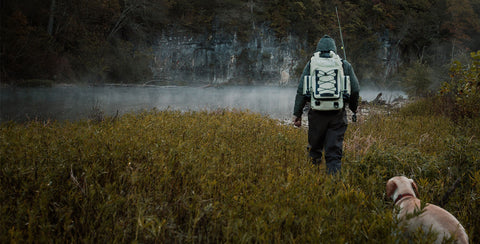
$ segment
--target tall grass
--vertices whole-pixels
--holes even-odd
[[[30,122],[25,124],[5,123],[0,126],[0,202],[0,242],[138,242],[142,243],[203,242],[256,242],[387,243],[408,243],[408,239],[396,224],[391,200],[385,198],[385,185],[388,178],[400,174],[415,178],[419,186],[422,200],[442,204],[462,222],[474,243],[480,241],[479,198],[480,194],[479,135],[478,122],[469,131],[477,134],[467,134],[447,119],[431,115],[421,116],[415,109],[410,108],[392,115],[373,114],[361,122],[351,124],[346,134],[344,163],[341,176],[328,176],[323,165],[319,167],[311,165],[306,152],[307,140],[306,131],[251,112],[222,110],[207,112],[150,111],[122,116],[114,120],[69,122]],[[420,238],[417,243],[430,243],[432,238]],[[443,202],[446,192],[449,198]]]

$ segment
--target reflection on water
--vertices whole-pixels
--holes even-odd
[[[289,119],[292,115],[294,99],[296,91],[296,87],[254,86],[241,86],[217,88],[185,87],[175,86],[163,87],[116,87],[107,86],[103,87],[65,87],[43,88],[0,88],[0,121],[4,122],[9,120],[20,121],[35,119],[76,120],[86,118],[96,109],[100,109],[107,116],[113,116],[117,113],[122,114],[142,110],[149,110],[155,108],[159,110],[169,109],[174,110],[209,110],[222,108],[248,110],[280,119]],[[367,101],[374,99],[380,91],[362,91],[360,95]],[[387,100],[404,94],[400,92],[383,92],[382,98]]]

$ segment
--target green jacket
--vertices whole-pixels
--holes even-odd
[[[359,95],[360,88],[358,80],[350,63],[346,60],[342,60],[344,64],[344,71],[345,75],[349,75],[351,84],[351,91],[349,105],[350,110],[355,112],[357,111]],[[303,95],[303,84],[304,76],[310,74],[310,60],[306,65],[300,78],[295,99],[295,103],[294,108],[293,115],[297,117],[301,117],[305,104],[310,101],[310,96],[306,95]],[[333,39],[327,35],[323,36],[317,44],[316,52],[323,51],[327,52],[329,51],[333,51],[337,54],[337,49],[335,43]]]

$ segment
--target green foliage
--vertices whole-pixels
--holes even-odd
[[[314,166],[309,163],[306,149],[307,139],[306,131],[282,124],[270,118],[248,112],[220,110],[211,112],[151,111],[98,121],[82,121],[74,123],[45,122],[35,121],[24,124],[5,123],[0,126],[0,202],[0,242],[161,242],[255,242],[394,243],[410,243],[393,217],[393,203],[385,197],[385,183],[392,176],[401,174],[413,177],[419,186],[422,200],[435,204],[459,176],[463,178],[444,206],[462,221],[473,243],[479,240],[480,223],[476,216],[479,210],[480,178],[478,124],[474,137],[466,135],[447,119],[401,113],[390,115],[374,114],[359,122],[351,124],[345,138],[345,155],[341,176],[326,176],[324,165]],[[414,235],[416,243],[431,243],[433,235],[426,237],[420,232]]]
[[[308,16],[309,10],[308,12],[307,7],[312,7],[312,5],[306,5],[301,1],[274,0],[276,1],[270,1],[266,3],[267,15],[267,19],[271,20],[270,26],[277,32],[279,36],[283,37],[291,33],[303,34],[307,26],[302,24],[312,19]]]
[[[453,63],[450,69],[450,74],[451,80],[444,83],[440,91],[440,94],[448,104],[448,108],[454,118],[463,117],[471,118],[480,116],[480,110],[479,106],[480,102],[480,51],[471,53],[471,63],[464,65],[457,61]]]

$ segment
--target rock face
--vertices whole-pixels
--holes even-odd
[[[301,56],[301,50],[305,49],[306,42],[295,36],[289,36],[281,39],[277,38],[272,30],[265,26],[255,27],[254,34],[247,38],[239,38],[236,32],[230,33],[221,29],[206,34],[194,34],[190,31],[173,28],[163,33],[154,49],[154,62],[151,67],[154,74],[154,82],[167,82],[191,84],[196,82],[209,83],[214,85],[230,83],[239,84],[272,84],[289,85],[296,84],[298,79],[295,74],[295,69],[303,69],[306,58]]]

